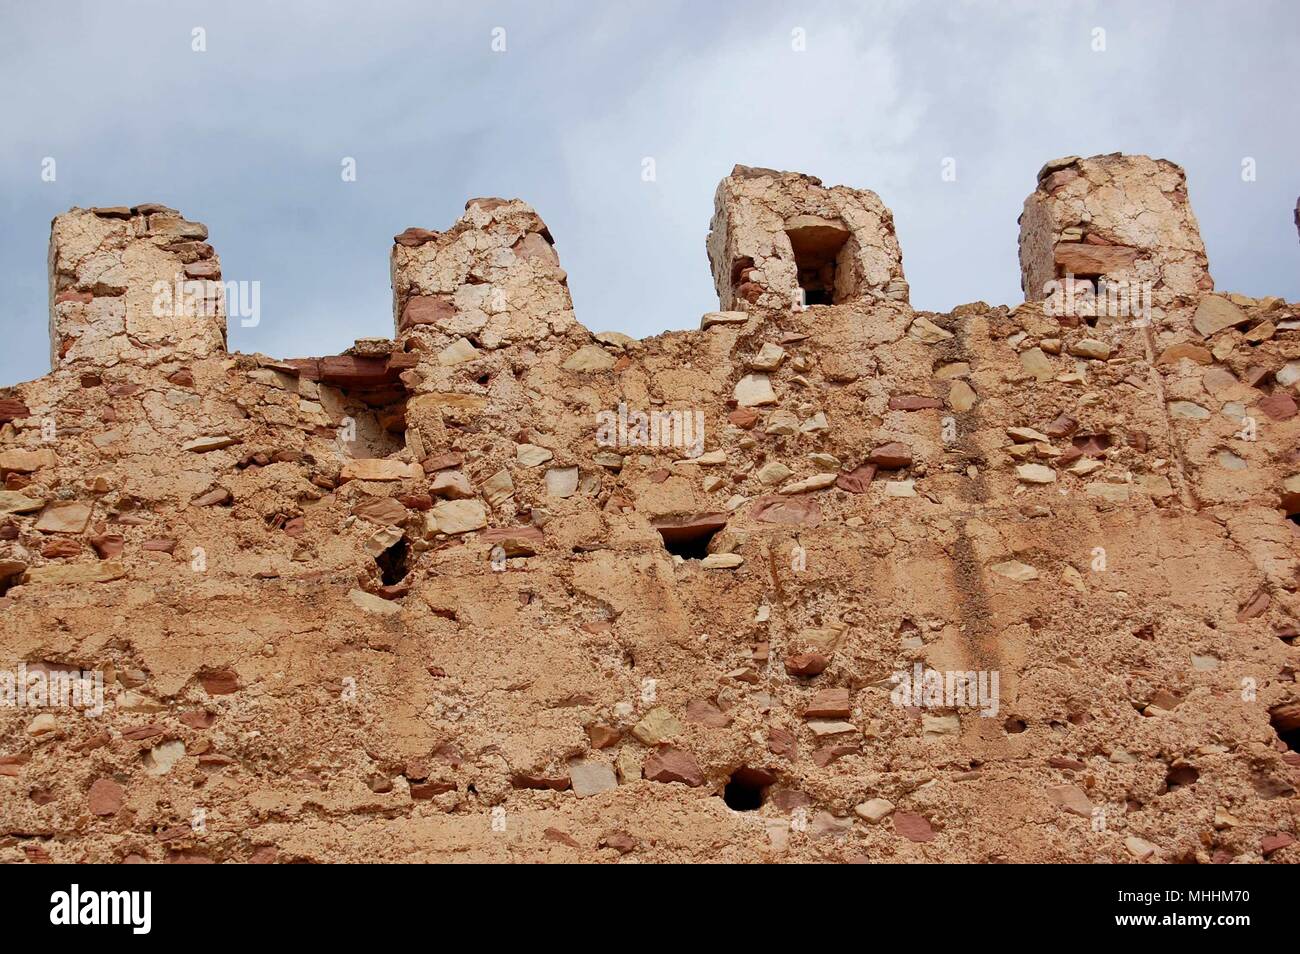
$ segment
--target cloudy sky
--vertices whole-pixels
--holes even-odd
[[[1061,155],[1137,151],[1183,164],[1219,289],[1300,299],[1300,247],[1292,215],[1300,189],[1300,127],[1294,56],[1300,33],[1300,3],[1279,2],[937,2],[742,2],[731,0],[632,3],[482,0],[455,2],[9,2],[0,13],[0,385],[36,377],[48,370],[46,253],[50,218],[68,207],[163,202],[208,225],[228,280],[261,281],[263,318],[257,328],[231,327],[231,347],[285,357],[337,353],[358,337],[392,334],[387,252],[393,235],[409,225],[446,229],[473,195],[520,196],[534,205],[552,229],[581,321],[592,330],[619,330],[639,336],[695,326],[716,304],[703,245],[717,182],[736,163],[785,168],[876,191],[894,212],[915,306],[943,310],[967,301],[1020,301],[1016,216],[1042,162]],[[341,179],[343,157],[356,158],[357,181]],[[55,158],[56,181],[41,181],[44,158]],[[956,182],[940,178],[946,157],[956,159]],[[193,30],[206,31],[206,52],[192,50]],[[642,181],[646,157],[654,158],[655,182]],[[1245,158],[1254,159],[1255,181],[1242,181]],[[492,50],[496,28],[504,29],[505,51]]]

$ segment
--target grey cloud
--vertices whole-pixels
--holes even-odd
[[[7,91],[0,154],[0,316],[7,346],[0,351],[0,383],[33,378],[47,370],[45,246],[50,218],[68,206],[163,201],[208,224],[230,279],[259,280],[263,290],[261,327],[231,329],[232,347],[286,356],[338,351],[357,337],[391,332],[387,253],[392,235],[409,225],[446,228],[471,195],[518,195],[533,203],[553,229],[583,324],[640,335],[693,326],[715,304],[703,248],[716,183],[735,162],[791,168],[878,192],[894,211],[915,305],[936,310],[974,299],[1019,301],[1015,219],[1042,161],[1069,153],[1146,152],[1184,164],[1219,288],[1300,299],[1295,227],[1297,112],[1290,66],[1300,15],[1294,3],[1164,3],[680,3],[626,4],[232,3],[212,7],[171,3],[23,5],[7,9],[0,32],[0,79]],[[344,155],[358,159],[358,182],[339,180]],[[190,29],[207,29],[208,53],[190,51]],[[507,28],[507,53],[488,48],[493,26]],[[58,160],[58,182],[39,180],[44,156]],[[940,181],[942,158],[956,159],[957,181]],[[1241,160],[1256,160],[1258,181],[1241,181]],[[645,156],[656,159],[656,182],[640,180]],[[1106,52],[1089,48],[1095,27],[1106,29]],[[790,49],[795,27],[807,32],[807,51]]]

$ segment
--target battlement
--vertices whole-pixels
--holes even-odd
[[[152,364],[171,356],[202,357],[226,350],[225,299],[219,258],[207,240],[208,228],[161,204],[144,204],[130,207],[74,209],[55,218],[52,225],[49,255],[51,363],[54,368],[74,365],[111,366],[121,362]]]
[[[780,309],[801,305],[841,304],[858,300],[908,301],[908,286],[903,276],[902,258],[891,214],[875,193],[841,186],[825,188],[819,179],[806,175],[737,165],[718,187],[711,230],[706,244],[722,311],[755,306]]]
[[[1189,201],[1185,175],[1182,168],[1166,160],[1115,154],[1084,159],[1072,156],[1047,162],[1039,172],[1037,189],[1027,198],[1020,220],[1020,257],[1023,288],[1027,302],[1049,298],[1054,283],[1070,277],[1089,282],[1143,284],[1151,288],[1153,302],[1162,308],[1195,302],[1198,296],[1214,288],[1202,239]]]
[[[221,353],[226,345],[226,302],[218,258],[203,226],[162,205],[70,210],[54,219],[50,249],[50,322],[52,365],[140,363]],[[1019,259],[1026,302],[1047,301],[1067,279],[1100,295],[1108,287],[1133,286],[1169,325],[1189,323],[1187,312],[1214,285],[1181,168],[1166,160],[1118,155],[1053,160],[1044,166],[1020,216]],[[822,305],[908,303],[909,293],[891,212],[872,191],[825,185],[810,175],[737,165],[719,185],[706,246],[722,313]],[[492,349],[569,334],[577,326],[567,282],[550,230],[530,205],[517,199],[479,198],[467,201],[464,215],[446,232],[411,227],[395,237],[391,256],[394,338],[401,350],[441,353],[450,347]]]
[[[474,198],[448,230],[405,229],[392,247],[393,337],[363,339],[341,355],[290,358],[226,352],[225,316],[239,316],[204,227],[161,205],[72,211],[55,219],[50,247],[52,373],[0,390],[0,675],[89,673],[102,679],[103,711],[93,720],[66,706],[0,709],[0,862],[481,860],[834,861],[1293,861],[1300,698],[1294,674],[1300,612],[1300,305],[1215,292],[1181,169],[1139,156],[1049,162],[1025,204],[1019,247],[1025,302],[914,311],[890,212],[874,193],[741,165],[720,184],[707,248],[721,306],[692,329],[637,339],[579,324],[552,233],[520,199]],[[934,699],[928,679],[970,675],[989,691]],[[1133,286],[1143,307],[1118,313],[1105,290]],[[1089,307],[1055,292],[1074,278]],[[220,824],[191,827],[196,807]]]
[[[571,298],[550,231],[531,206],[519,200],[479,198],[467,201],[464,215],[446,233],[411,227],[395,237],[391,257],[395,336],[424,348],[440,348],[459,338],[474,337],[483,347],[492,348],[566,332],[574,322]]]

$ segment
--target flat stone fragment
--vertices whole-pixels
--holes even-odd
[[[186,753],[185,744],[179,740],[170,740],[157,745],[144,755],[143,762],[146,773],[153,775],[166,775]]]
[[[1156,361],[1157,365],[1176,364],[1182,360],[1188,360],[1199,365],[1207,366],[1213,364],[1213,356],[1209,350],[1198,345],[1190,343],[1179,343],[1171,346],[1162,351]]]
[[[1038,571],[1033,567],[1018,561],[1012,560],[995,564],[990,567],[993,573],[1018,582],[1028,582],[1038,578]]]
[[[772,342],[765,342],[757,354],[749,361],[749,365],[752,369],[760,371],[772,371],[778,368],[786,356],[785,350]]]
[[[960,720],[957,714],[944,714],[922,713],[922,736],[928,738],[946,736],[960,736]]]
[[[836,483],[837,475],[833,473],[822,473],[813,475],[780,488],[779,493],[786,495],[791,495],[824,489]]]
[[[341,477],[345,480],[349,479],[375,481],[390,481],[422,478],[425,472],[419,464],[380,458],[354,458],[345,462],[341,469]]]
[[[845,687],[833,687],[819,690],[812,695],[805,707],[804,714],[805,719],[847,719],[851,713],[851,703],[849,690]]]
[[[451,366],[471,361],[480,356],[480,352],[466,338],[460,338],[438,353],[438,363],[444,366]]]
[[[1036,347],[1020,352],[1019,361],[1023,370],[1042,384],[1055,378],[1056,367],[1042,349]]]
[[[721,449],[700,454],[695,457],[687,457],[674,461],[674,465],[721,466],[728,462],[726,452]]]
[[[0,472],[31,473],[36,471],[43,467],[54,466],[58,460],[52,450],[46,449],[35,450],[13,449],[0,451]]]
[[[1256,407],[1268,417],[1273,420],[1284,421],[1296,416],[1300,407],[1291,395],[1279,390],[1261,399],[1256,403]]]
[[[577,492],[579,483],[579,469],[575,467],[568,467],[564,468],[552,468],[546,471],[544,480],[547,495],[552,497],[561,498],[571,497]]]
[[[94,563],[62,564],[50,564],[31,568],[27,571],[26,578],[29,583],[72,584],[98,582],[108,582],[122,578],[127,574],[121,561],[107,560]]]
[[[124,792],[120,784],[112,779],[105,777],[99,777],[90,787],[87,794],[87,807],[92,814],[100,816],[110,816],[115,814],[122,808],[124,801]]]
[[[482,503],[476,500],[462,500],[443,500],[432,508],[426,516],[426,522],[434,528],[435,532],[454,535],[464,533],[483,528],[487,523],[486,510]]]
[[[700,328],[704,330],[715,325],[736,325],[746,323],[750,317],[749,313],[738,311],[709,312],[702,316]]]
[[[771,486],[779,485],[789,478],[793,473],[790,468],[778,461],[769,461],[760,468],[757,473],[758,479],[766,485]]]
[[[868,456],[867,462],[881,469],[892,470],[910,467],[913,462],[913,454],[911,448],[899,442],[892,442],[875,448]]]
[[[569,775],[572,789],[577,797],[584,798],[617,788],[618,784],[614,769],[610,765],[592,761],[579,760],[569,763]]]
[[[592,336],[599,342],[622,348],[630,348],[639,345],[639,340],[623,333],[612,331],[606,331],[604,332],[597,332]]]
[[[552,459],[554,454],[548,449],[530,444],[520,444],[515,447],[517,461],[521,466],[528,467],[537,466]]]
[[[1225,329],[1246,323],[1249,319],[1247,314],[1235,304],[1225,298],[1215,295],[1206,295],[1199,303],[1193,318],[1193,327],[1204,338],[1208,338]]]
[[[891,481],[886,481],[884,485],[886,496],[903,498],[915,496],[915,491],[914,480]]]
[[[0,557],[0,582],[23,573],[27,570],[29,564],[24,560],[8,557]]]
[[[85,532],[92,514],[92,508],[89,504],[73,501],[55,501],[46,505],[36,522],[35,529],[42,532],[49,533],[79,534]]]
[[[355,504],[351,513],[372,523],[387,526],[399,523],[407,518],[409,513],[408,509],[396,499],[388,497],[372,497]]]
[[[475,492],[467,477],[462,472],[455,470],[446,470],[436,474],[429,485],[429,494],[435,497],[451,499],[470,499],[475,496]]]
[[[1071,784],[1064,784],[1049,788],[1047,793],[1050,800],[1056,805],[1066,811],[1083,818],[1092,819],[1093,805],[1084,792],[1078,786]]]
[[[1034,442],[1051,443],[1051,437],[1035,429],[1026,427],[1014,427],[1006,429],[1006,433],[1017,443],[1030,443]]]
[[[1085,492],[1090,497],[1114,503],[1123,503],[1129,501],[1130,485],[1097,481],[1087,485]]]
[[[1290,387],[1296,385],[1300,380],[1300,361],[1289,361],[1280,368],[1274,375],[1275,381],[1283,386]]]
[[[582,373],[590,373],[606,371],[613,369],[618,360],[600,345],[590,344],[580,348],[575,352],[563,363],[562,367],[566,370]]]
[[[1044,465],[1034,464],[1025,464],[1017,467],[1016,472],[1018,480],[1025,483],[1042,484],[1054,483],[1057,479],[1057,474],[1053,469]]]
[[[877,797],[856,805],[854,811],[858,816],[872,823],[878,823],[894,811],[894,804],[886,799]]]
[[[183,444],[181,450],[199,453],[203,453],[228,447],[238,443],[237,439],[228,435],[213,435],[196,438]]]
[[[744,560],[739,554],[731,553],[717,553],[706,555],[700,562],[700,567],[707,570],[718,569],[734,569],[743,564]]]
[[[764,496],[755,500],[750,510],[751,517],[757,521],[787,525],[816,527],[821,523],[822,512],[819,504],[812,498],[793,498],[777,496]],[[1300,474],[1296,479],[1300,486]]]
[[[760,373],[751,373],[742,377],[735,386],[733,395],[738,405],[742,407],[751,407],[767,405],[776,403],[776,397],[767,374]]]
[[[663,748],[650,755],[642,765],[643,776],[650,781],[665,783],[679,782],[690,787],[698,787],[704,783],[704,775],[694,757],[682,750],[671,748]]]
[[[632,734],[644,744],[654,746],[666,741],[680,734],[683,727],[667,708],[661,706],[650,709],[632,729]]]
[[[383,598],[355,587],[349,591],[348,596],[352,603],[366,612],[386,616],[394,616],[400,614],[402,608],[401,604]]]
[[[857,733],[858,729],[853,723],[839,720],[811,720],[806,723],[807,727],[818,737],[822,737]]]
[[[495,509],[499,508],[513,496],[514,490],[513,481],[510,474],[507,470],[503,469],[495,473],[480,485],[480,489],[490,506]]]
[[[1110,357],[1112,350],[1108,344],[1097,340],[1086,338],[1072,343],[1069,347],[1070,354],[1077,357],[1099,360],[1106,360]]]
[[[1154,855],[1158,849],[1156,845],[1148,841],[1137,836],[1129,836],[1125,838],[1124,844],[1127,851],[1136,859],[1140,861],[1146,860]]]
[[[31,497],[16,491],[0,490],[0,514],[18,514],[35,512],[44,506],[45,500]]]
[[[373,557],[377,557],[404,537],[404,531],[397,527],[387,527],[372,534],[367,540],[365,546],[366,552]]]
[[[1054,251],[1055,265],[1064,273],[1078,275],[1107,275],[1131,266],[1138,256],[1138,249],[1116,245],[1101,246],[1079,242],[1058,244]]]
[[[493,548],[500,547],[502,552],[508,557],[534,556],[540,551],[545,542],[545,534],[540,528],[529,526],[517,526],[519,527],[489,529],[482,532],[482,541]]]
[[[896,832],[911,841],[921,843],[932,841],[935,837],[935,833],[929,820],[918,814],[907,812],[894,812],[893,817],[894,828]]]
[[[908,328],[908,335],[927,344],[934,344],[952,338],[953,334],[922,316],[917,316]]]
[[[950,388],[947,400],[950,408],[959,413],[969,412],[974,406],[977,400],[977,395],[973,388],[963,380],[956,380]]]
[[[863,464],[852,471],[839,473],[836,480],[836,487],[852,494],[861,494],[866,493],[877,472],[877,465],[871,464]]]
[[[921,395],[906,394],[890,396],[887,405],[889,409],[910,412],[942,408],[944,403],[937,398]]]
[[[1204,420],[1210,418],[1210,412],[1205,408],[1193,402],[1178,400],[1172,402],[1168,405],[1171,416],[1191,420]]]

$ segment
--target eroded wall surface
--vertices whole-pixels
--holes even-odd
[[[395,338],[363,341],[345,355],[289,360],[224,352],[224,312],[188,321],[138,310],[147,285],[216,261],[202,228],[169,211],[73,211],[55,220],[52,260],[54,371],[0,392],[0,669],[48,686],[62,672],[102,677],[103,711],[91,718],[72,706],[0,706],[0,860],[117,861],[1296,861],[1296,685],[1297,383],[1300,379],[1300,307],[1214,292],[1180,169],[1137,156],[1050,163],[1027,203],[1021,247],[1028,302],[1012,307],[970,303],[943,315],[910,309],[891,215],[874,194],[742,166],[721,185],[708,246],[722,305],[694,330],[644,340],[577,324],[552,235],[521,201],[475,198],[448,232],[407,229],[392,248]],[[1150,282],[1151,312],[1119,315],[1032,292],[1089,253],[1107,278]],[[961,700],[899,690],[918,673],[972,673],[988,691]],[[794,259],[798,243],[837,250],[810,279]],[[832,304],[797,307],[801,279],[833,290]]]

